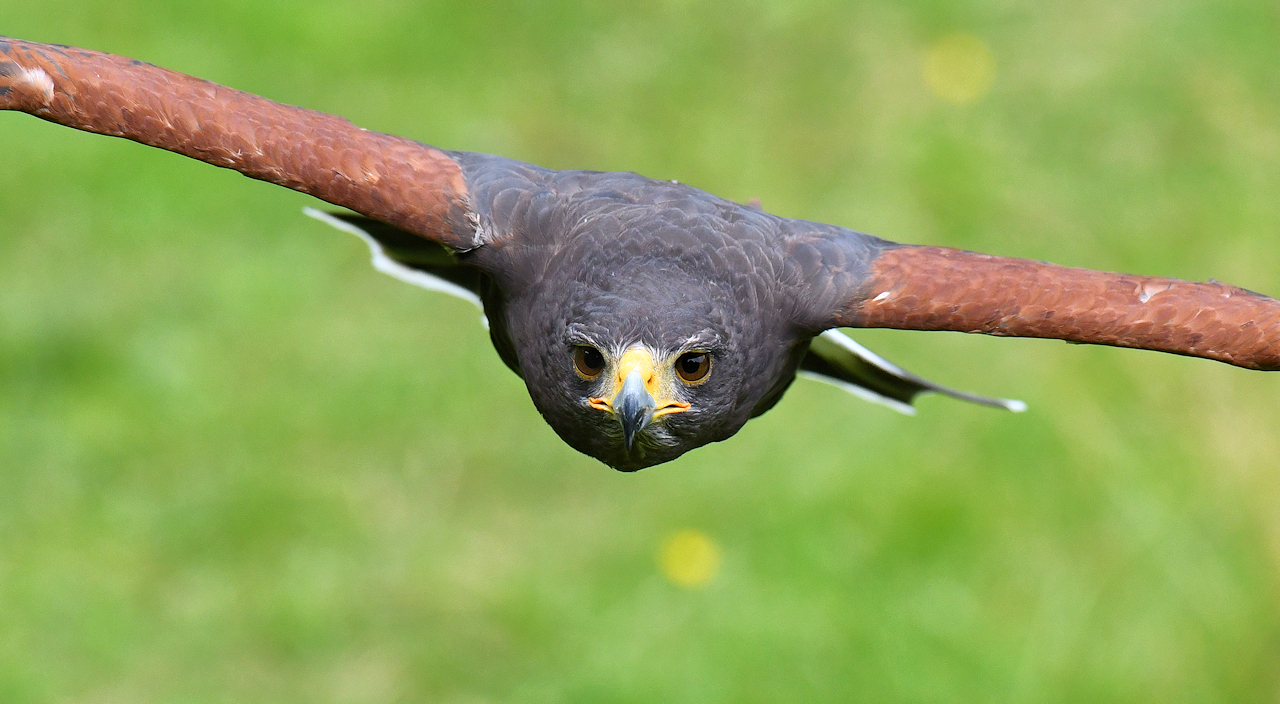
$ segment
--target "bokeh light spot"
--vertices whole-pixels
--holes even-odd
[[[659,556],[659,563],[663,573],[673,583],[684,588],[698,588],[704,586],[712,580],[719,571],[721,560],[720,549],[713,539],[698,530],[686,529],[670,535],[662,544]]]
[[[958,33],[943,37],[930,48],[925,56],[922,71],[924,81],[936,96],[955,105],[970,105],[989,92],[995,73],[995,58],[985,41],[971,34]]]

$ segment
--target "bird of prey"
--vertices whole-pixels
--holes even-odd
[[[0,108],[23,111],[55,123],[159,147],[306,193],[357,214],[313,214],[367,239],[379,269],[420,285],[461,295],[482,305],[493,344],[504,363],[522,377],[537,409],[567,444],[619,470],[631,471],[668,461],[704,444],[725,439],[776,404],[798,373],[815,376],[906,411],[915,395],[932,391],[1019,411],[1020,403],[963,394],[923,380],[860,347],[833,328],[874,327],[1049,338],[1192,355],[1259,370],[1280,370],[1280,301],[1233,286],[1092,271],[944,248],[898,244],[837,226],[780,217],[675,182],[654,180],[631,173],[556,171],[496,156],[439,149],[409,139],[362,130],[342,118],[274,102],[145,63],[90,50],[0,38]]]

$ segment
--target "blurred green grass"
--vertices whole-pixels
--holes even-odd
[[[944,384],[1027,399],[1032,411],[1017,417],[930,398],[912,420],[805,381],[732,440],[636,475],[619,475],[560,444],[491,349],[473,308],[373,273],[362,245],[299,215],[308,198],[161,152],[0,112],[0,702],[277,702],[1274,701],[1280,691],[1279,379],[1200,360],[1056,343],[865,330],[857,338],[891,359]],[[1223,281],[1280,293],[1280,9],[1265,1],[706,3],[183,2],[9,0],[0,34],[113,51],[450,148],[494,152],[557,168],[624,169],[682,181],[789,216],[833,222],[903,241],[940,244],[1106,269]],[[997,62],[991,93],[965,108],[932,97],[919,74],[927,47],[953,31],[983,38]],[[664,580],[657,563],[663,539],[691,527],[718,543],[724,567],[705,588],[687,591]]]

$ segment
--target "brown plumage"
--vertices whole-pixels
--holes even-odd
[[[870,281],[837,321],[840,326],[982,333],[1000,336],[1047,338],[1152,350],[1208,358],[1251,369],[1280,370],[1280,303],[1275,299],[1219,282],[1198,283],[1168,278],[1129,275],[1065,267],[1031,260],[992,256],[948,248],[918,246],[885,251],[873,262]]]
[[[456,249],[471,248],[473,228],[465,221],[467,187],[457,164],[440,150],[402,137],[363,130],[340,117],[279,103],[136,60],[90,50],[0,38],[0,109],[19,110],[58,124],[100,134],[122,137],[224,167],[346,207],[412,232],[431,233],[431,238]]]
[[[0,109],[19,110],[69,127],[132,139],[306,193],[365,215],[329,220],[368,239],[379,269],[432,288],[455,291],[483,303],[498,354],[525,380],[537,408],[567,443],[622,470],[663,462],[708,442],[724,439],[777,402],[798,371],[839,383],[861,395],[905,409],[917,393],[936,391],[1016,410],[1020,404],[962,394],[925,381],[824,330],[842,326],[973,332],[1141,348],[1213,359],[1253,369],[1280,370],[1280,301],[1236,287],[1093,271],[943,248],[900,245],[838,227],[782,218],[678,184],[622,173],[548,170],[499,157],[446,151],[406,139],[362,130],[342,118],[285,105],[137,61],[92,51],[0,38]]]

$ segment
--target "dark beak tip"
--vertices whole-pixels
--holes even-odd
[[[619,419],[622,426],[626,448],[629,452],[632,448],[636,437],[643,428],[647,426],[652,416],[650,408],[638,407],[627,413],[620,414]]]

